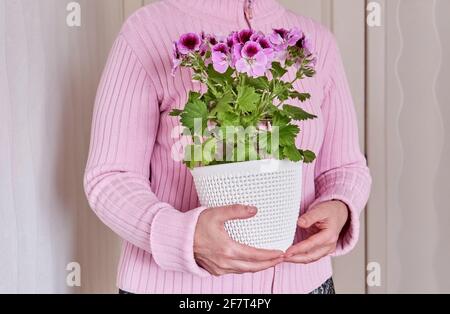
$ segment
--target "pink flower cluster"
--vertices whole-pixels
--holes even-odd
[[[245,73],[249,76],[254,77],[264,76],[271,67],[273,62],[279,62],[283,64],[289,56],[289,47],[295,47],[302,49],[304,57],[311,57],[312,53],[310,41],[303,32],[296,28],[290,30],[284,29],[274,29],[273,32],[267,35],[261,32],[257,32],[253,30],[244,30],[233,32],[227,36],[217,36],[213,35],[190,33],[182,35],[178,41],[174,43],[174,59],[173,57],[174,70],[178,68],[182,63],[184,59],[193,53],[198,53],[203,56],[208,55],[208,62],[212,63],[215,70],[220,73],[225,73],[230,67],[240,73]]]

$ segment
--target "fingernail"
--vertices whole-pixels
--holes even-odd
[[[251,206],[247,206],[247,209],[249,213],[253,214],[257,212],[257,211],[256,207]]]
[[[305,225],[306,224],[306,220],[304,218],[300,218],[299,221],[300,224]]]

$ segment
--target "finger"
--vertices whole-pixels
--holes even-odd
[[[298,222],[299,227],[305,229],[309,228],[316,223],[323,220],[327,218],[327,211],[323,210],[319,207],[316,207],[302,215],[299,219]]]
[[[230,267],[234,270],[231,272],[238,273],[253,273],[257,272],[262,271],[275,266],[280,263],[285,259],[281,258],[277,258],[272,260],[260,262],[259,262],[237,261],[239,260],[230,261]]]
[[[304,254],[313,250],[325,246],[323,245],[328,245],[332,237],[329,232],[325,231],[320,231],[322,232],[317,233],[293,246],[292,246],[286,251],[285,256],[289,258],[291,256],[299,254]]]
[[[221,222],[225,222],[230,220],[243,219],[247,219],[252,217],[256,215],[257,211],[257,208],[253,206],[237,205],[233,205],[229,206],[219,207],[214,209],[217,213],[217,217]]]
[[[286,262],[303,264],[307,264],[312,263],[319,260],[324,257],[332,253],[333,249],[332,245],[327,245],[329,246],[322,247],[311,252],[304,254],[298,254],[285,259]]]
[[[260,249],[252,247],[235,242],[232,247],[234,254],[234,259],[238,260],[249,261],[266,261],[276,259],[284,256],[284,252],[279,250],[270,250]]]

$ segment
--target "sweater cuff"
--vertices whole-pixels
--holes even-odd
[[[199,215],[207,208],[203,207],[197,208],[184,213],[177,210],[168,205],[162,209],[154,216],[150,238],[151,251],[155,261],[163,270],[170,271],[175,271],[189,273],[202,277],[206,277],[210,274],[198,265],[195,260],[193,251],[195,230]]]
[[[365,176],[361,177],[355,174],[344,173],[336,174],[332,176],[318,181],[318,196],[314,202],[308,207],[311,209],[321,203],[329,201],[341,201],[346,204],[349,210],[349,219],[341,232],[337,245],[336,250],[331,256],[335,257],[345,255],[354,249],[358,241],[360,233],[360,215],[367,202],[370,186],[370,179]]]

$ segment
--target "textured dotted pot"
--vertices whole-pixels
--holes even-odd
[[[225,227],[232,239],[244,244],[259,248],[285,250],[293,244],[300,208],[302,185],[302,163],[296,163],[284,160],[261,160],[195,168],[192,173],[200,202],[202,206],[211,207],[239,204],[256,206],[258,210],[257,215],[251,219],[230,221],[226,223]]]

